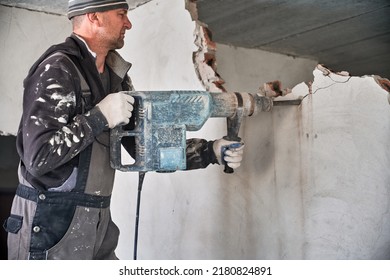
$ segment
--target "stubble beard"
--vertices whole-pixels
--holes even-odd
[[[115,50],[116,49],[121,49],[124,45],[124,39],[122,38],[119,38],[117,41]]]
[[[104,34],[106,35],[101,36],[101,42],[106,45],[106,46],[109,50],[113,50],[120,49],[124,46],[124,38],[119,37],[114,37],[109,34]],[[106,43],[103,43],[104,42]]]

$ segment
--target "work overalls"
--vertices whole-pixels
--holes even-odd
[[[9,218],[5,222],[4,226],[8,233],[8,259],[117,259],[114,251],[117,245],[119,230],[117,226],[112,222],[109,208],[114,178],[115,170],[111,168],[109,156],[109,132],[105,131],[87,148],[80,153],[75,187],[71,192],[48,191],[39,191],[31,187],[22,184],[18,186]],[[127,72],[129,65],[121,70],[122,74]]]
[[[71,192],[58,192],[48,191],[42,192],[21,184],[18,186],[11,211],[11,215],[6,222],[6,228],[9,233],[8,242],[9,251],[8,258],[13,259],[116,259],[114,251],[116,247],[119,234],[119,230],[111,220],[109,206],[115,171],[109,165],[108,132],[104,132],[94,143],[81,153],[76,186]],[[23,215],[27,208],[31,210],[25,213],[36,213],[32,216]]]

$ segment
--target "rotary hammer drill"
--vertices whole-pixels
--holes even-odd
[[[186,131],[198,131],[210,117],[222,117],[227,118],[227,134],[224,138],[230,141],[241,141],[238,135],[243,118],[247,116],[253,116],[262,111],[271,111],[274,101],[269,97],[258,94],[253,94],[241,92],[218,92],[196,91],[131,91],[127,92],[135,98],[135,109],[133,113],[135,124],[131,129],[127,129],[123,126],[119,126],[111,130],[110,141],[110,161],[113,168],[123,171],[132,171],[145,172],[149,171],[168,172],[186,169]],[[136,146],[134,162],[127,164],[122,162],[121,151],[121,141],[123,137],[134,137]],[[233,173],[232,169],[225,164],[225,173]]]

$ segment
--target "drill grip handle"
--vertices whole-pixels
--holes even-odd
[[[230,174],[234,173],[234,169],[228,166],[228,164],[224,159],[224,155],[226,150],[230,149],[239,148],[241,145],[242,147],[241,138],[239,137],[233,137],[225,136],[222,138],[228,141],[236,141],[239,143],[233,143],[229,145],[222,146],[221,151],[221,160],[224,164],[224,172],[228,174]]]
[[[228,174],[230,174],[234,173],[234,169],[228,166],[226,162],[225,165],[224,172]]]

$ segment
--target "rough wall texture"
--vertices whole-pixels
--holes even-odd
[[[300,106],[275,107],[271,113],[261,113],[255,117],[246,119],[241,133],[246,145],[243,166],[232,175],[225,175],[220,166],[211,166],[207,169],[169,174],[148,173],[145,179],[142,199],[138,258],[143,259],[370,259],[390,257],[389,177],[387,170],[390,156],[387,152],[387,140],[390,133],[387,92],[376,83],[374,77],[350,77],[314,70],[316,61],[288,57],[255,50],[249,50],[216,44],[215,64],[227,90],[256,92],[264,82],[279,78],[285,87],[293,87],[293,95],[306,96]],[[133,27],[126,37],[126,47],[120,51],[134,65],[130,71],[135,87],[140,90],[190,89],[202,90],[205,86],[199,80],[193,64],[193,53],[199,50],[195,42],[196,25],[182,0],[154,0],[129,12]],[[3,85],[0,130],[15,135],[21,111],[22,80],[31,64],[49,44],[60,42],[70,33],[70,27],[67,18],[0,6],[1,37],[6,39],[1,45],[1,66],[0,81]],[[121,230],[120,240],[117,252],[121,259],[132,259],[134,216],[138,174],[117,172],[112,213]],[[226,134],[225,119],[210,119],[199,132],[189,133],[188,137],[218,138]],[[310,92],[308,86],[301,81],[314,81]]]
[[[306,148],[303,171],[307,170],[303,201],[305,217],[305,258],[390,258],[390,252],[389,187],[390,177],[387,171],[390,161],[386,148],[390,130],[390,109],[387,99],[388,93],[376,83],[373,77],[350,77],[317,70],[314,73],[315,78],[312,88],[312,93],[302,107],[302,116],[303,124],[301,133],[302,145]]]

